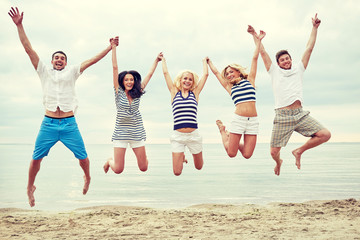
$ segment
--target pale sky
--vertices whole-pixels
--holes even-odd
[[[312,28],[311,19],[317,12],[321,21],[316,44],[304,77],[304,108],[332,132],[332,141],[360,141],[360,47],[360,35],[357,29],[360,24],[360,3],[356,0],[313,0],[297,1],[263,0],[252,1],[234,0],[211,1],[207,0],[184,0],[180,1],[162,0],[141,1],[109,0],[95,1],[51,0],[13,1],[4,0],[0,2],[1,15],[0,47],[1,51],[0,66],[0,143],[34,143],[44,114],[41,85],[36,73],[18,38],[16,27],[8,15],[9,8],[16,5],[24,14],[23,26],[33,47],[43,62],[50,64],[52,53],[60,49],[67,53],[69,65],[79,64],[107,47],[109,38],[119,35],[120,44],[117,50],[119,70],[137,70],[144,77],[158,53],[162,51],[167,61],[170,74],[174,78],[181,69],[190,69],[202,75],[202,59],[208,55],[220,71],[229,63],[237,63],[249,68],[254,50],[253,38],[246,32],[249,23],[257,30],[262,29],[267,33],[262,43],[274,62],[274,54],[281,49],[288,49],[294,62],[300,61]],[[111,137],[114,127],[116,113],[112,83],[111,52],[104,59],[87,69],[79,78],[76,85],[79,106],[76,116],[85,143],[111,143]],[[147,135],[147,143],[167,143],[173,127],[169,93],[164,80],[160,63],[147,87],[141,103],[141,110]],[[220,136],[214,121],[220,118],[228,126],[235,108],[229,96],[209,69],[209,78],[200,96],[198,112],[199,129],[205,143],[220,143]],[[260,56],[256,81],[257,91],[257,107],[260,123],[259,142],[269,142],[274,114],[274,101],[269,77],[265,70]],[[292,141],[306,141],[304,137],[294,133]]]

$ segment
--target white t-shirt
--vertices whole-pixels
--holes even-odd
[[[275,101],[275,109],[276,109],[288,106],[295,102],[296,100],[300,100],[301,104],[303,101],[303,74],[305,69],[303,64],[301,60],[297,65],[292,66],[292,68],[288,70],[282,69],[277,65],[271,64],[270,68],[268,72],[270,74]]]
[[[81,74],[80,71],[80,65],[74,66],[66,66],[63,70],[59,71],[44,65],[40,59],[36,70],[40,78],[43,90],[43,103],[46,109],[47,110],[55,112],[58,106],[62,112],[74,111],[75,112],[77,108],[77,100],[75,90],[75,82]]]

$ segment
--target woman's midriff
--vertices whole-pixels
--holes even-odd
[[[235,114],[240,115],[238,116],[251,117],[256,117],[257,115],[256,106],[256,102],[254,101],[250,102],[248,102],[240,103],[236,105]]]
[[[195,131],[193,130],[197,130],[194,128],[182,128],[175,130],[183,133],[189,133]]]

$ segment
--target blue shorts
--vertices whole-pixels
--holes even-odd
[[[73,152],[76,158],[81,160],[87,158],[87,154],[84,143],[76,122],[75,117],[61,118],[53,118],[45,116],[42,123],[35,143],[35,147],[32,158],[35,160],[39,160],[48,155],[51,147],[56,143],[60,141],[69,149]]]

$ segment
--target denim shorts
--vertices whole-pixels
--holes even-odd
[[[52,146],[60,140],[66,147],[72,151],[77,159],[81,160],[87,158],[87,154],[84,143],[76,122],[75,117],[59,118],[53,118],[45,116],[43,120],[35,143],[35,147],[32,159],[37,160],[41,159],[46,156],[47,156]]]

